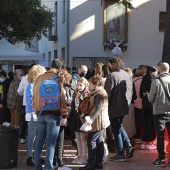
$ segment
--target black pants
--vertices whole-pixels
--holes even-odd
[[[55,150],[54,161],[55,163],[55,159],[57,159],[58,167],[62,167],[64,165],[62,157],[63,151],[64,137],[64,129],[65,127],[64,126],[60,126],[59,136],[58,134],[58,136]]]
[[[153,142],[151,141],[155,140],[156,137],[154,123],[154,118],[152,109],[143,108],[144,122],[144,127],[142,136],[142,140],[145,142]]]
[[[164,137],[165,125],[167,125],[167,127],[170,127],[170,114],[160,114],[158,115],[154,115],[155,131],[156,129],[157,135],[157,150],[159,155],[158,158],[161,159],[165,159],[164,144]],[[168,132],[169,134],[169,129]]]
[[[21,132],[20,137],[21,139],[25,139],[26,137],[27,123],[27,121],[25,121],[25,114],[26,116],[25,110],[25,106],[23,106],[22,109],[21,124]]]
[[[141,130],[143,122],[143,120],[144,118],[142,109],[135,108],[135,120],[136,130],[135,139],[137,139],[141,138]]]
[[[87,159],[88,164],[98,164],[102,163],[102,161],[104,153],[103,137],[104,135],[104,129],[102,129],[102,130],[94,132],[89,132],[88,135],[87,143],[88,145],[88,161]]]

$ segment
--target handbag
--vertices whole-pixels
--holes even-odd
[[[89,107],[90,101],[90,97],[85,97],[80,104],[79,107],[82,113],[85,115],[89,114]]]

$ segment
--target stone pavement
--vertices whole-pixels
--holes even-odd
[[[163,169],[160,167],[155,167],[151,164],[157,157],[157,151],[155,150],[142,150],[141,151],[139,144],[135,145],[136,151],[135,149],[134,157],[128,160],[126,161],[128,162],[115,162],[108,160],[107,164],[104,164],[104,166],[103,170],[156,170]],[[70,141],[68,140],[66,140],[64,146],[64,152],[63,157],[65,165],[66,164],[74,170],[78,170],[80,166],[81,165],[74,165],[71,163],[72,161],[76,156],[76,151],[74,147],[72,146]],[[17,167],[12,169],[13,170],[33,170],[34,168],[27,167],[25,161],[26,163],[26,145],[24,144],[19,144],[18,153],[18,163]],[[167,165],[163,170],[170,170],[170,166]],[[109,159],[109,157],[115,155],[112,153],[110,153],[108,157]],[[166,158],[166,162],[168,161],[168,157],[169,155],[167,153]],[[45,153],[45,150],[43,150],[43,157]]]

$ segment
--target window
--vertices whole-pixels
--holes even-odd
[[[160,12],[159,15],[159,31],[164,32],[165,30],[165,22],[166,12]]]
[[[52,65],[51,64],[51,52],[48,52],[48,66]]]
[[[57,57],[57,50],[54,50],[54,59],[58,58]]]
[[[66,22],[65,21],[65,0],[63,0],[63,8],[62,19],[62,23]]]
[[[61,52],[63,53],[61,55],[63,56],[61,56],[64,61],[65,59],[65,47],[63,47]]]

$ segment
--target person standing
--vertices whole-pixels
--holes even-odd
[[[135,148],[131,146],[130,140],[124,128],[123,127],[122,123],[124,116],[124,115],[128,114],[129,110],[129,106],[131,102],[133,89],[132,81],[131,77],[128,73],[123,70],[124,66],[124,64],[122,60],[118,57],[113,57],[108,60],[108,65],[110,73],[107,78],[104,87],[109,97],[109,107],[108,105],[109,116],[111,124],[112,130],[115,140],[117,151],[117,155],[114,156],[110,158],[111,160],[116,161],[126,161],[126,159],[133,157],[133,154],[135,150]],[[123,144],[125,144],[125,145],[127,152],[126,157],[124,153],[124,148]]]
[[[149,102],[148,97],[148,92],[150,91],[151,85],[151,84],[154,79],[151,77],[150,72],[151,67],[149,66],[143,66],[139,68],[142,68],[143,72],[143,78],[140,85],[140,96],[142,99],[142,103],[143,121],[143,131],[141,137],[141,138],[143,142],[141,145],[141,149],[145,149],[152,150],[156,149],[156,145],[154,143],[155,138],[156,140],[156,136],[154,124],[153,108],[151,103]]]
[[[33,156],[32,152],[35,141],[37,130],[37,116],[35,113],[35,111],[32,105],[33,87],[35,79],[40,75],[44,74],[46,71],[45,67],[42,66],[37,64],[38,65],[34,65],[29,71],[28,75],[26,76],[27,78],[28,84],[25,91],[25,113],[24,120],[27,121],[28,125],[28,133],[26,142],[27,150],[27,157],[26,162],[27,166],[34,167],[34,163]],[[41,161],[41,163],[45,160]]]
[[[164,141],[164,136],[165,126],[167,123],[169,127],[170,123],[170,97],[169,99],[170,93],[170,79],[169,68],[169,64],[165,62],[160,62],[157,66],[158,71],[159,75],[158,78],[153,80],[151,86],[149,94],[149,101],[152,103],[153,107],[154,122],[155,128],[157,135],[157,143],[158,159],[155,160],[152,164],[152,165],[157,166],[165,166],[165,160]],[[170,165],[170,158],[168,164]]]
[[[58,135],[60,128],[60,117],[62,114],[63,122],[65,121],[66,123],[66,119],[68,114],[68,109],[66,104],[65,95],[63,91],[63,85],[61,81],[61,77],[59,75],[64,65],[63,61],[61,59],[57,58],[52,61],[50,70],[49,70],[35,79],[33,90],[33,106],[37,115],[37,134],[34,152],[34,158],[35,170],[42,170],[41,157],[43,146],[46,138],[46,150],[45,165],[45,169],[52,170],[53,168],[53,161],[55,149],[55,147]],[[49,110],[42,110],[40,106],[40,102],[44,107],[44,103],[40,97],[41,93],[40,86],[42,82],[45,83],[44,80],[55,79],[58,85],[59,85],[59,89],[56,90],[61,92],[60,93],[59,97],[57,96],[60,102],[60,104],[56,102],[57,106],[59,104],[60,108],[59,109]],[[45,92],[53,92],[54,89],[50,88],[46,88]],[[53,102],[51,99],[49,102]],[[46,102],[48,102],[47,99]]]
[[[28,73],[32,66],[28,66],[28,68],[26,68],[26,74],[22,79],[17,90],[17,93],[21,96],[23,96],[23,104],[22,109],[21,124],[21,131],[20,138],[21,138],[20,142],[21,144],[25,144],[26,140],[26,135],[27,125],[27,121],[25,121],[25,115],[26,115],[25,111],[26,101],[25,102],[26,98],[26,90],[28,83]]]
[[[23,74],[22,70],[20,69],[16,69],[14,73],[15,77],[10,84],[7,96],[7,106],[10,110],[11,116],[11,124],[13,125],[20,126],[20,122],[22,113],[22,97],[18,95],[17,90],[19,86],[19,84],[22,78]]]
[[[5,71],[1,71],[0,74],[0,124],[2,124],[4,122],[10,122],[11,118],[9,108],[7,106],[7,96],[10,84],[10,81],[8,77],[7,79],[7,73]]]
[[[104,131],[110,124],[108,113],[108,96],[106,92],[103,87],[103,80],[101,76],[94,76],[89,79],[90,98],[89,111],[88,117],[89,115],[90,119],[90,120],[92,128],[88,133],[87,141],[88,149],[88,158],[86,166],[79,168],[79,170],[88,170],[103,169],[102,161],[104,153],[104,146],[103,142],[104,138]]]

